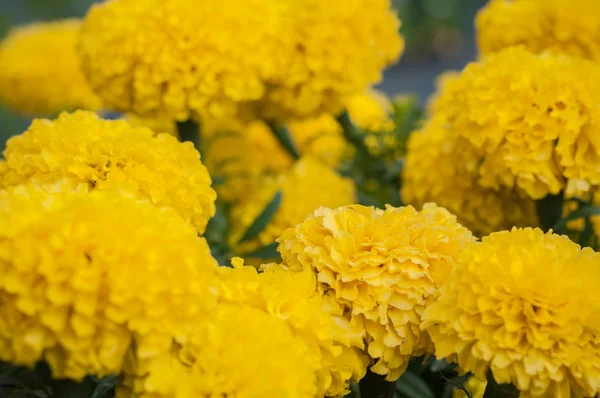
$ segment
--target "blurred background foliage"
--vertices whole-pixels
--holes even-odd
[[[487,0],[392,0],[402,19],[402,32],[406,39],[406,52],[400,64],[386,72],[385,80],[380,88],[390,95],[398,93],[412,93],[417,95],[422,103],[433,90],[436,76],[447,69],[459,69],[474,57],[473,20],[476,10],[484,4]],[[4,37],[11,27],[35,21],[42,21],[68,17],[83,16],[94,0],[0,0],[0,37]],[[20,133],[25,130],[31,121],[10,113],[0,106],[0,148],[3,148],[5,140],[12,135]]]

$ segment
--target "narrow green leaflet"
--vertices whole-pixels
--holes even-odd
[[[279,126],[269,122],[269,126],[274,136],[282,146],[294,159],[300,159],[300,154],[296,147],[288,128],[285,126]]]
[[[99,381],[90,398],[107,398],[111,396],[109,395],[118,383],[119,381],[119,376],[115,375],[110,375],[105,377]]]
[[[587,205],[570,214],[566,217],[562,219],[554,225],[553,229],[556,231],[564,231],[568,223],[575,220],[583,218],[587,218],[593,216],[600,216],[600,207],[597,206]]]
[[[396,383],[396,388],[399,393],[403,396],[407,398],[435,398],[433,393],[426,383],[419,377],[411,373],[404,373]]]
[[[238,243],[242,243],[250,240],[256,237],[262,232],[272,219],[279,208],[281,204],[283,195],[281,191],[278,191],[249,228],[246,231]]]

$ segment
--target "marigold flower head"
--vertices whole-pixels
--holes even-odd
[[[568,196],[587,193],[593,185],[600,185],[600,109],[597,103],[597,94],[600,90],[600,70],[595,63],[566,56],[535,55],[518,46],[486,57],[481,61],[468,65],[458,77],[447,80],[433,104],[433,113],[486,154],[480,168],[480,185],[497,189],[502,186],[519,187],[535,200],[565,190]]]
[[[87,375],[120,374],[128,350],[142,358],[148,358],[168,349],[172,338],[186,333],[188,320],[213,304],[207,286],[216,265],[205,240],[197,236],[197,231],[169,208],[159,208],[146,201],[111,190],[87,193],[85,184],[73,192],[70,182],[45,187],[29,183],[0,191],[0,359],[15,364],[32,366],[39,360],[47,361],[55,378],[80,379]]]
[[[4,156],[6,160],[0,162],[0,185],[6,187],[32,180],[50,182],[63,178],[89,184],[91,189],[102,190],[116,184],[125,185],[159,206],[168,206],[176,210],[182,217],[196,226],[200,232],[204,231],[209,219],[214,215],[216,194],[210,186],[211,179],[198,154],[191,143],[181,143],[170,134],[156,134],[148,128],[133,127],[123,120],[110,121],[103,120],[94,113],[82,111],[71,114],[63,113],[55,120],[35,120],[26,132],[8,140]]]
[[[333,170],[311,158],[304,158],[299,161],[287,172],[275,177],[268,177],[262,183],[261,188],[231,208],[231,234],[230,239],[232,246],[236,247],[237,253],[247,253],[260,247],[273,243],[284,231],[300,222],[317,208],[321,206],[328,206],[335,207],[353,203],[355,199],[355,185],[350,179],[341,177]],[[282,194],[281,205],[265,229],[255,238],[243,243],[237,244],[243,235],[274,197],[279,190]]]
[[[476,22],[479,49],[484,54],[495,52],[512,46],[523,45],[530,51],[539,53],[547,50],[557,54],[562,53],[593,60],[600,61],[600,4],[595,0],[493,0],[480,11],[477,17]]]
[[[288,69],[289,49],[294,45],[285,15],[291,3],[260,0],[197,1],[188,0],[115,0],[94,5],[84,20],[79,46],[83,68],[91,85],[109,106],[117,110],[130,112],[143,116],[164,115],[180,121],[209,117],[224,118],[241,113],[264,96],[268,85]]]
[[[424,127],[411,135],[408,142],[408,149],[402,176],[403,181],[401,195],[404,202],[419,207],[430,201],[443,206],[456,215],[459,221],[479,236],[502,230],[509,229],[515,226],[536,226],[538,223],[534,201],[513,189],[502,187],[496,189],[479,186],[479,166],[483,158],[478,150],[466,139],[448,127],[433,120],[426,123]]]
[[[436,356],[457,361],[459,367],[483,379],[490,368],[497,383],[512,383],[521,391],[521,397],[591,397],[600,391],[600,328],[598,291],[600,254],[588,248],[582,249],[566,237],[528,228],[494,233],[466,249],[460,257],[455,271],[441,289],[441,296],[424,313],[422,327],[428,331],[435,345]]]
[[[288,323],[297,339],[301,339],[307,345],[315,361],[319,364],[317,372],[317,392],[314,396],[343,396],[349,392],[349,384],[351,380],[356,382],[364,376],[369,359],[362,353],[364,330],[357,322],[346,319],[342,307],[328,296],[321,296],[317,290],[316,280],[313,272],[291,272],[279,264],[266,264],[261,267],[264,272],[259,273],[255,267],[243,266],[243,259],[233,259],[234,269],[222,267],[219,271],[218,296],[222,302],[256,308],[280,318]]]
[[[296,227],[286,230],[279,239],[279,250],[286,265],[293,271],[311,270],[316,274],[320,290],[342,305],[354,319],[364,325],[366,332],[367,352],[377,363],[371,368],[374,372],[387,375],[388,381],[396,380],[403,372],[411,355],[422,355],[431,349],[428,336],[420,331],[421,314],[435,296],[439,285],[453,269],[455,261],[460,253],[474,238],[469,231],[456,222],[456,218],[447,211],[428,203],[420,212],[411,207],[379,209],[357,205],[346,206],[335,209],[320,208]]]
[[[382,73],[385,68],[397,61],[404,49],[404,41],[399,32],[400,24],[396,13],[390,6],[390,0],[374,0],[366,2],[362,0],[292,0],[294,5],[292,19],[288,26],[294,34],[295,43],[290,55],[293,62],[288,73],[269,91],[265,113],[270,116],[282,119],[297,117],[309,117],[321,112],[336,114],[342,110],[348,97],[364,91],[382,78]]]
[[[202,320],[194,323],[186,340],[180,344],[174,344],[170,353],[149,361],[146,377],[135,384],[121,385],[117,392],[117,398],[209,398],[218,396],[236,398],[280,397],[285,398],[312,398],[316,396],[315,364],[305,344],[296,338],[287,322],[258,309],[241,305],[219,304],[209,315],[210,321]]]
[[[85,81],[76,52],[76,42],[81,23],[76,18],[51,22],[37,23],[13,29],[0,44],[0,102],[15,112],[32,116],[55,115],[63,111],[81,109],[98,110],[102,104]]]

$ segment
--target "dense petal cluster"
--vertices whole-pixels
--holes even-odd
[[[490,368],[498,383],[512,383],[522,392],[520,397],[591,397],[600,391],[600,325],[599,312],[600,298],[596,287],[600,281],[600,254],[590,249],[582,249],[566,237],[529,228],[495,233],[466,249],[460,258],[455,271],[442,288],[440,298],[425,311],[422,325],[429,333],[435,345],[436,356],[457,361],[461,369],[472,372],[482,380]]]
[[[512,46],[523,45],[530,51],[539,53],[547,50],[556,53],[562,53],[597,61],[600,60],[600,3],[595,0],[493,0],[479,12],[476,21],[479,49],[484,54],[495,52]]]
[[[360,0],[328,2],[313,0],[289,0],[285,1],[251,0],[204,1],[200,4],[192,0],[115,0],[95,5],[85,19],[79,46],[83,67],[92,86],[110,107],[144,116],[162,114],[178,120],[193,118],[256,117],[260,119],[287,119],[291,117],[310,117],[326,111],[340,111],[345,97],[361,91],[379,80],[383,69],[398,58],[403,48],[396,14],[391,10],[389,0],[377,0],[366,3]]]
[[[480,236],[517,226],[537,226],[535,202],[527,196],[507,187],[487,188],[479,185],[479,166],[482,161],[481,153],[466,138],[462,137],[450,127],[431,120],[422,129],[412,133],[408,143],[408,149],[402,176],[403,181],[401,195],[405,203],[420,207],[429,202],[434,202],[446,208],[458,217],[459,222]]]
[[[520,46],[499,52],[467,66],[457,78],[447,79],[433,105],[433,112],[485,154],[480,170],[480,185],[493,188],[518,186],[535,200],[565,190],[568,196],[588,193],[592,185],[600,185],[600,109],[596,98],[600,88],[600,70],[594,62],[564,56],[534,55]]]
[[[290,170],[276,177],[268,177],[262,181],[261,189],[254,192],[231,208],[231,243],[236,249],[238,253],[246,253],[263,246],[273,243],[287,229],[302,221],[316,209],[321,206],[335,207],[355,203],[355,187],[352,180],[340,176],[333,170],[311,158],[302,158]],[[237,244],[263,210],[272,200],[278,191],[282,193],[281,205],[265,229],[255,238],[249,241]]]
[[[317,292],[316,279],[312,272],[291,272],[278,264],[267,264],[262,266],[263,272],[259,273],[255,267],[243,266],[241,259],[234,259],[234,269],[224,268],[219,269],[218,295],[221,301],[259,309],[280,318],[289,324],[297,338],[302,340],[320,365],[317,374],[317,397],[342,396],[349,392],[349,380],[356,382],[364,376],[369,361],[362,352],[364,331],[359,324],[347,320],[340,305],[327,296],[322,296]]]
[[[334,299],[346,309],[353,320],[362,323],[365,328],[368,354],[378,362],[370,369],[380,374],[386,374],[388,380],[396,380],[403,372],[411,355],[420,355],[431,350],[428,336],[420,331],[421,313],[436,295],[439,285],[453,269],[456,258],[473,239],[473,234],[456,222],[456,218],[447,211],[432,204],[427,204],[420,213],[412,207],[379,209],[357,205],[346,206],[335,209],[320,208],[311,216],[294,228],[287,229],[279,240],[279,250],[287,267],[294,271],[311,270],[316,273],[320,291]]]
[[[49,364],[55,378],[80,379],[88,375],[120,374],[127,353],[146,358],[159,354],[169,347],[172,337],[186,334],[188,318],[198,315],[212,304],[208,284],[217,265],[205,240],[198,237],[195,228],[184,222],[172,209],[156,207],[147,201],[111,190],[88,193],[85,183],[78,188],[66,181],[46,187],[30,183],[0,190],[0,360],[31,366],[43,359]]]
[[[293,61],[289,71],[282,80],[269,92],[266,114],[275,117],[307,117],[319,112],[327,112],[335,114],[341,111],[348,96],[362,92],[381,79],[383,69],[397,61],[404,48],[404,42],[398,31],[400,24],[389,0],[332,0],[328,1],[314,0],[290,0],[294,3],[291,29],[294,33],[294,47],[290,55]]]
[[[0,102],[17,113],[34,116],[55,115],[63,111],[81,109],[96,110],[100,108],[100,101],[85,81],[76,52],[76,42],[81,23],[78,19],[33,24],[13,29],[0,45]]]
[[[194,1],[190,0],[116,0],[97,4],[91,8],[84,22],[79,45],[83,68],[91,85],[111,108],[147,116],[163,115],[179,120],[209,116],[219,118],[235,115],[243,105],[261,99],[267,89],[267,83],[274,80],[288,68],[291,38],[283,16],[289,6],[288,2],[275,2],[263,0]]]
[[[216,192],[210,187],[211,179],[198,154],[191,143],[181,143],[170,134],[155,134],[149,128],[133,127],[123,120],[107,121],[90,112],[80,111],[71,114],[64,113],[55,121],[35,120],[27,132],[9,139],[4,155],[6,160],[0,161],[0,186],[6,187],[32,180],[51,183],[58,179],[65,178],[90,185],[90,189],[101,190],[116,184],[124,184],[159,206],[167,206],[176,210],[183,218],[192,223],[202,232],[215,211]]]
[[[170,353],[149,361],[146,377],[137,384],[121,385],[117,392],[117,398],[211,398],[215,397],[248,398],[278,397],[285,398],[312,398],[316,396],[315,369],[318,365],[311,356],[307,346],[295,337],[291,328],[285,321],[256,308],[224,304],[220,304],[209,315],[210,321],[201,320],[194,322],[187,338],[179,344],[174,344]]]

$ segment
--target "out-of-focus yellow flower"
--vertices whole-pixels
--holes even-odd
[[[269,92],[265,112],[268,116],[285,120],[296,117],[309,117],[322,112],[336,114],[340,112],[349,96],[362,92],[382,78],[383,69],[397,61],[404,48],[404,41],[398,30],[400,26],[396,13],[390,6],[390,0],[371,0],[367,2],[360,0],[290,0],[294,5],[292,19],[287,28],[293,32],[295,43],[290,56],[293,62],[281,81],[274,85]]]
[[[335,300],[345,308],[355,321],[361,322],[366,329],[367,352],[377,363],[370,369],[377,373],[387,375],[387,380],[394,381],[405,371],[410,355],[420,355],[432,350],[428,336],[420,330],[421,314],[436,295],[439,285],[452,272],[456,258],[466,246],[474,240],[471,233],[456,222],[456,218],[447,211],[428,203],[419,213],[412,207],[378,209],[358,205],[346,206],[335,209],[320,208],[296,227],[286,230],[279,239],[279,250],[286,265],[293,271],[311,270],[316,274],[320,291]]]
[[[429,202],[434,202],[446,208],[458,217],[459,221],[479,236],[502,230],[509,229],[515,226],[536,226],[538,222],[536,214],[535,202],[525,195],[519,193],[514,189],[500,187],[496,189],[479,186],[479,166],[482,161],[482,157],[478,150],[467,140],[449,127],[432,120],[420,130],[413,133],[408,142],[408,149],[402,176],[403,181],[401,195],[405,203],[420,207]]]
[[[532,52],[538,53],[548,50],[555,53],[563,53],[579,57],[600,61],[600,3],[594,0],[493,0],[479,12],[476,21],[478,36],[478,45],[481,52],[487,54],[517,45],[523,45]]]
[[[259,309],[237,305],[219,304],[211,314],[208,322],[204,319],[194,322],[188,337],[179,344],[174,344],[170,354],[150,361],[146,377],[133,384],[127,378],[117,391],[117,398],[182,398],[199,397],[264,398],[268,397],[295,398],[316,398],[315,370],[318,366],[304,342],[296,337],[288,323]]]
[[[424,311],[422,328],[428,331],[435,345],[436,357],[456,361],[461,369],[473,372],[476,377],[484,379],[489,368],[498,383],[512,383],[521,391],[521,397],[591,397],[600,391],[600,298],[597,287],[600,282],[600,254],[590,249],[582,249],[566,237],[527,228],[495,233],[466,249],[460,257],[455,271],[441,289],[441,297]]]
[[[294,159],[281,145],[273,135],[268,125],[260,120],[246,124],[239,122],[210,122],[203,130],[205,141],[203,156],[211,175],[224,178],[224,184],[217,188],[220,198],[234,202],[246,196],[260,185],[261,176],[282,173],[293,165]],[[322,114],[312,118],[290,121],[287,125],[291,136],[299,152],[303,155],[312,157],[333,168],[337,167],[352,154],[353,149],[343,136],[342,128],[334,116],[330,114]],[[381,146],[379,138],[382,138],[386,148],[396,144],[393,135],[394,124],[390,116],[391,106],[389,99],[381,93],[374,90],[369,90],[364,93],[352,96],[347,105],[352,120],[360,129],[370,132],[366,142],[375,153]]]
[[[0,359],[15,364],[32,366],[39,360],[47,361],[55,378],[80,379],[88,375],[120,374],[127,352],[142,358],[148,358],[169,349],[172,338],[186,334],[188,320],[215,304],[207,282],[212,278],[216,264],[204,239],[198,237],[195,228],[183,221],[171,208],[159,208],[146,201],[111,190],[87,193],[85,183],[78,188],[65,181],[46,187],[29,183],[0,191]]]
[[[89,87],[80,68],[80,64],[76,52],[76,42],[81,22],[75,19],[33,24],[13,29],[0,45],[0,101],[14,112],[34,116],[55,115],[63,111],[81,109],[98,110],[101,105],[100,101]]]
[[[273,243],[284,231],[300,222],[320,206],[337,207],[355,202],[355,186],[351,180],[340,176],[333,170],[311,158],[304,158],[299,161],[288,171],[278,176],[265,178],[261,183],[261,188],[254,192],[232,207],[230,216],[231,222],[231,231],[230,242],[239,254],[248,253],[260,247]],[[237,243],[279,190],[282,194],[281,205],[265,229],[255,238],[243,243]]]
[[[32,180],[47,183],[64,178],[90,185],[90,189],[101,190],[116,184],[126,185],[156,205],[172,207],[185,219],[195,225],[202,234],[210,218],[214,215],[216,194],[210,186],[211,179],[198,154],[191,143],[180,143],[171,134],[156,134],[148,128],[133,127],[123,120],[109,121],[103,120],[94,113],[82,111],[71,114],[63,113],[55,121],[36,119],[26,132],[8,140],[4,156],[6,160],[0,162],[0,185],[6,187]]]
[[[143,117],[161,115],[178,120],[213,118],[220,119],[242,113],[264,97],[269,85],[289,69],[290,51],[294,43],[291,28],[285,25],[291,2],[260,0],[197,1],[193,0],[115,0],[94,5],[84,20],[79,46],[83,68],[91,85],[109,106],[117,110],[135,113]]]
[[[471,394],[472,398],[483,398],[485,390],[487,386],[487,382],[485,379],[481,380],[476,377],[470,376],[464,385],[464,386]],[[467,395],[463,391],[459,389],[455,389],[453,392],[453,398],[467,398]]]
[[[345,318],[342,307],[328,296],[322,296],[318,293],[315,276],[312,272],[289,272],[284,266],[277,264],[266,264],[261,267],[264,272],[259,273],[255,267],[243,266],[243,259],[233,259],[234,269],[222,267],[219,271],[218,296],[222,302],[253,307],[269,313],[287,322],[291,327],[296,338],[302,339],[320,365],[317,374],[317,393],[314,397],[333,396],[342,396],[349,392],[349,381],[356,382],[364,376],[369,359],[362,353],[364,331],[360,325]]]
[[[458,77],[446,80],[432,106],[433,114],[471,142],[478,149],[486,154],[480,168],[481,177],[479,182],[482,186],[494,188],[519,186],[534,200],[565,190],[568,196],[585,194],[595,185],[600,185],[600,108],[597,101],[597,94],[600,90],[600,69],[595,63],[566,56],[535,55],[517,46],[486,57],[481,61],[469,64]]]

